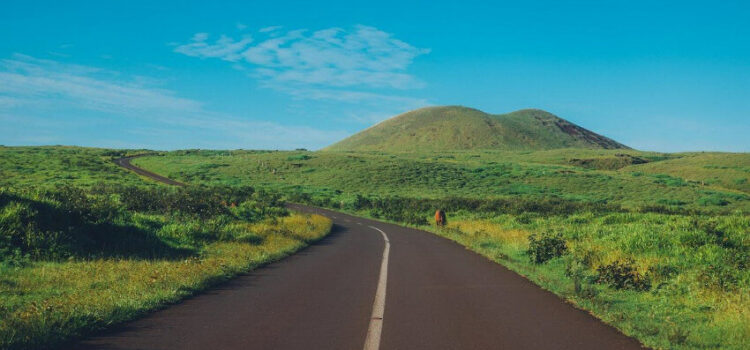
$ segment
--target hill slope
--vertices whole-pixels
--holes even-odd
[[[627,149],[628,147],[613,140],[597,134],[542,110],[528,109],[500,115],[491,115],[475,109],[457,106],[429,107],[408,112],[386,120],[324,149],[328,151],[434,151],[484,149],[510,150],[572,148],[618,149]]]

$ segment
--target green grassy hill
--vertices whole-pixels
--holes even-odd
[[[611,149],[627,149],[628,147],[613,140],[590,131],[545,111],[534,109],[527,109],[500,115],[488,114],[475,109],[457,106],[423,108],[402,114],[380,123],[324,149],[328,151],[377,151],[400,152],[490,149],[501,150],[534,150],[568,148]]]

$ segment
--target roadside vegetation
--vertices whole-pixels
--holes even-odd
[[[333,223],[322,216],[290,213],[284,207],[279,195],[251,187],[201,186],[177,188],[141,181],[139,177],[114,167],[104,150],[57,148],[2,149],[0,159],[5,164],[24,164],[14,168],[12,177],[4,177],[0,186],[0,349],[51,348],[172,303],[261,265],[287,256],[328,234]],[[46,162],[41,174],[27,169]],[[65,182],[56,175],[63,173],[74,177]],[[70,165],[58,159],[72,159]]]
[[[750,338],[750,274],[747,270],[748,264],[750,217],[738,214],[717,217],[697,215],[675,215],[652,213],[610,213],[603,215],[581,212],[573,215],[497,215],[490,218],[457,217],[444,229],[428,228],[520,273],[541,286],[588,310],[629,335],[636,337],[650,347],[684,349],[707,348],[742,349]]]
[[[743,349],[750,339],[750,195],[739,178],[750,165],[749,154],[694,153],[664,154],[624,150],[480,151],[390,154],[385,153],[209,151],[176,151],[138,159],[137,165],[182,181],[236,186],[244,182],[285,193],[287,200],[343,210],[351,213],[423,228],[455,241],[519,273],[651,347],[675,349],[714,348]],[[448,225],[442,229],[431,225],[433,213],[439,208],[448,212]]]

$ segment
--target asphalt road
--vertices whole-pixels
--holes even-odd
[[[639,343],[501,266],[467,250],[462,246],[427,232],[361,218],[327,210],[298,205],[289,205],[295,210],[326,215],[334,220],[334,230],[330,236],[291,257],[239,277],[213,290],[76,344],[76,349],[425,349],[639,349]]]
[[[117,159],[114,162],[118,165],[124,168],[134,172],[138,174],[152,179],[156,181],[171,185],[180,186],[184,186],[185,184],[157,174],[141,168],[135,166],[130,163],[131,160],[141,156],[133,156],[129,157],[125,157]]]

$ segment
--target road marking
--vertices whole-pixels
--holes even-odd
[[[385,242],[378,284],[370,322],[366,339],[365,338],[364,350],[378,350],[379,348],[383,322],[385,303],[388,264],[390,244],[389,240],[385,232],[374,226],[368,226],[381,233]]]

